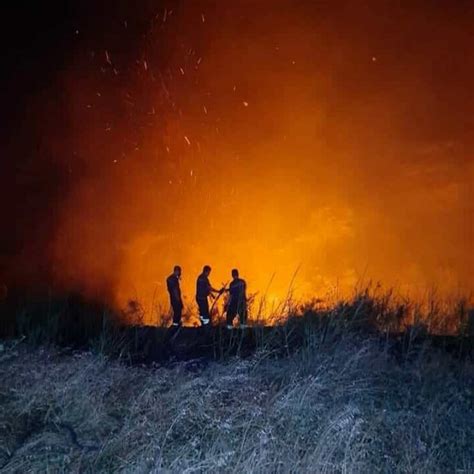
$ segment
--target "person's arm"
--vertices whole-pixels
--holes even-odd
[[[181,297],[180,292],[178,286],[174,287],[173,292],[174,299],[181,302]]]
[[[172,287],[172,295],[174,300],[177,301],[181,302],[181,293],[179,284],[179,280],[177,280],[173,282]]]
[[[211,284],[209,281],[208,289],[209,287],[209,292],[212,293],[220,293],[220,290],[215,289]]]

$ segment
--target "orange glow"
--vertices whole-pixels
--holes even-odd
[[[175,263],[182,265],[185,304],[194,305],[194,282],[204,263],[212,266],[211,282],[217,287],[229,280],[231,267],[239,268],[249,287],[249,293],[279,302],[291,291],[297,299],[351,294],[355,286],[373,280],[404,293],[420,294],[435,286],[443,293],[472,292],[474,265],[472,246],[472,184],[474,180],[473,152],[463,145],[464,138],[441,133],[435,138],[429,137],[414,114],[423,114],[432,97],[418,58],[405,58],[402,68],[388,46],[377,51],[377,40],[370,43],[351,18],[365,14],[347,9],[339,19],[339,30],[320,12],[312,24],[302,11],[288,3],[271,11],[259,6],[255,17],[239,19],[246,9],[217,7],[215,11],[206,11],[205,23],[198,8],[191,6],[159,20],[161,27],[150,27],[140,57],[125,71],[120,69],[120,51],[96,52],[95,65],[106,71],[98,78],[79,78],[75,70],[65,72],[64,83],[71,100],[71,114],[74,124],[72,172],[79,176],[64,203],[54,242],[55,271],[59,280],[93,294],[107,293],[122,308],[131,298],[142,302],[148,324],[157,322],[157,306],[168,311],[165,279]],[[420,46],[419,56],[442,46],[446,36],[461,43],[466,38],[447,25],[428,45]],[[375,38],[383,38],[383,30],[372,17],[366,19]],[[435,25],[442,19],[441,11],[430,19]],[[166,54],[157,48],[167,44]],[[413,12],[420,19],[423,12]]]

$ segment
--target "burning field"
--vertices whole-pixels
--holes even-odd
[[[47,2],[19,2],[3,7],[1,101],[3,113],[0,168],[0,472],[433,472],[474,473],[474,247],[474,94],[474,4],[470,1],[413,0],[409,2],[278,0],[54,0]]]
[[[439,298],[469,297],[473,289],[473,102],[471,87],[474,78],[473,11],[469,2],[388,5],[377,2],[359,3],[212,1],[167,1],[126,2],[65,2],[46,8],[11,8],[6,61],[9,67],[2,94],[9,114],[2,142],[2,226],[1,280],[5,295],[21,291],[61,295],[73,291],[123,310],[131,300],[140,306],[147,324],[159,323],[168,309],[165,279],[175,263],[183,267],[182,289],[191,318],[194,313],[194,281],[204,264],[212,265],[215,286],[228,281],[231,268],[239,268],[256,300],[275,308],[290,296],[299,302],[315,298],[328,302],[352,295],[354,288],[377,281],[403,298],[424,298],[435,289]]]

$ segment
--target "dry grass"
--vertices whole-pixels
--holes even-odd
[[[473,363],[461,361],[434,349],[426,351],[421,347],[402,363],[396,362],[378,342],[369,337],[349,333],[330,344],[320,344],[317,339],[291,356],[277,359],[270,353],[260,352],[247,359],[233,359],[223,363],[202,360],[159,367],[131,367],[92,353],[63,353],[55,349],[34,349],[25,344],[5,342],[0,352],[0,465],[3,472],[275,472],[472,472],[474,465]]]

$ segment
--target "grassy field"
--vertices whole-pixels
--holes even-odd
[[[311,324],[312,318],[299,319],[299,328],[305,336],[303,342],[289,350],[278,350],[270,344],[260,344],[249,357],[228,356],[215,359],[207,357],[178,362],[171,359],[161,365],[132,365],[116,357],[107,357],[97,344],[87,351],[77,351],[52,345],[39,347],[17,339],[2,343],[0,348],[0,472],[384,472],[474,472],[474,364],[470,356],[457,357],[421,338],[411,337],[409,343],[395,346],[379,334],[359,325],[332,325]]]

